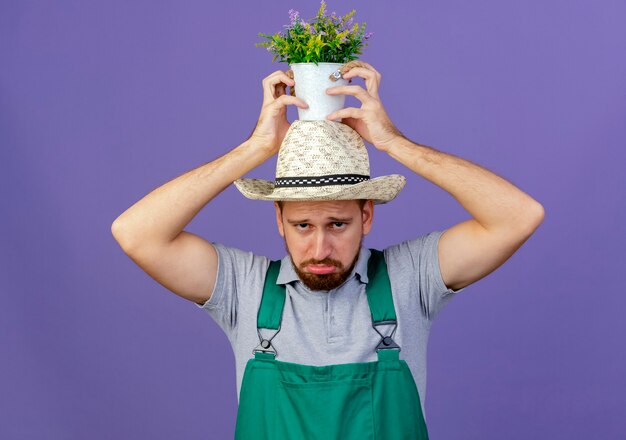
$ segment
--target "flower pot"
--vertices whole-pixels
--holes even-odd
[[[345,100],[345,95],[329,95],[325,93],[326,89],[331,87],[348,84],[348,80],[342,79],[335,81],[329,79],[330,75],[344,64],[338,63],[319,62],[317,65],[314,63],[294,63],[289,65],[294,74],[295,88],[295,96],[305,101],[309,107],[305,109],[297,107],[299,120],[325,120],[327,115],[344,108]],[[340,122],[342,118],[338,118],[334,121]]]

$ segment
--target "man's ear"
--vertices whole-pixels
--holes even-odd
[[[373,221],[374,211],[374,207],[373,200],[367,200],[363,206],[362,212],[363,230],[363,235],[367,235],[370,231],[372,227]]]
[[[276,213],[276,220],[278,228],[279,233],[283,238],[284,236],[284,231],[282,217],[282,213],[280,208],[277,202],[274,202],[274,205]]]

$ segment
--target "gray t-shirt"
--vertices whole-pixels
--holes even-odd
[[[367,281],[367,263],[370,253],[369,249],[363,247],[352,275],[338,288],[327,292],[311,291],[299,281],[288,255],[283,258],[277,283],[287,283],[286,295],[280,332],[271,340],[277,352],[276,360],[318,366],[334,364],[377,361],[375,349],[382,337],[373,329],[365,288]],[[400,358],[407,362],[416,383],[425,417],[427,341],[431,324],[436,315],[449,300],[464,288],[455,291],[445,286],[440,273],[438,255],[438,240],[443,231],[435,231],[384,249],[384,255],[387,262],[398,326],[393,339],[401,347]],[[247,361],[254,356],[252,350],[259,345],[256,322],[266,272],[270,259],[249,252],[213,243],[218,255],[218,270],[215,287],[210,299],[202,305],[195,305],[207,311],[228,337],[235,355],[237,380],[237,397],[239,398],[243,375]],[[379,331],[387,336],[391,331],[393,326],[380,326]],[[276,330],[261,329],[261,335],[270,338]]]

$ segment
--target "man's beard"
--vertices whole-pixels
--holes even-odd
[[[327,258],[320,260],[309,259],[304,261],[297,268],[285,240],[285,245],[290,257],[293,267],[299,278],[308,289],[315,291],[326,291],[334,289],[338,287],[348,279],[357,263],[363,241],[363,237],[361,237],[357,251],[349,267],[345,270],[343,264],[338,260]],[[333,265],[337,268],[337,272],[326,274],[315,274],[304,272],[303,268],[310,264],[316,264]]]

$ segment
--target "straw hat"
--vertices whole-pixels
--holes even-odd
[[[372,199],[376,205],[386,203],[395,198],[407,182],[404,176],[396,174],[374,178],[370,178],[369,158],[366,147],[360,135],[345,123],[328,120],[294,120],[284,138],[278,154],[276,173],[276,180],[272,182],[258,179],[238,179],[234,183],[239,191],[249,199],[276,201],[346,200],[359,199]]]

